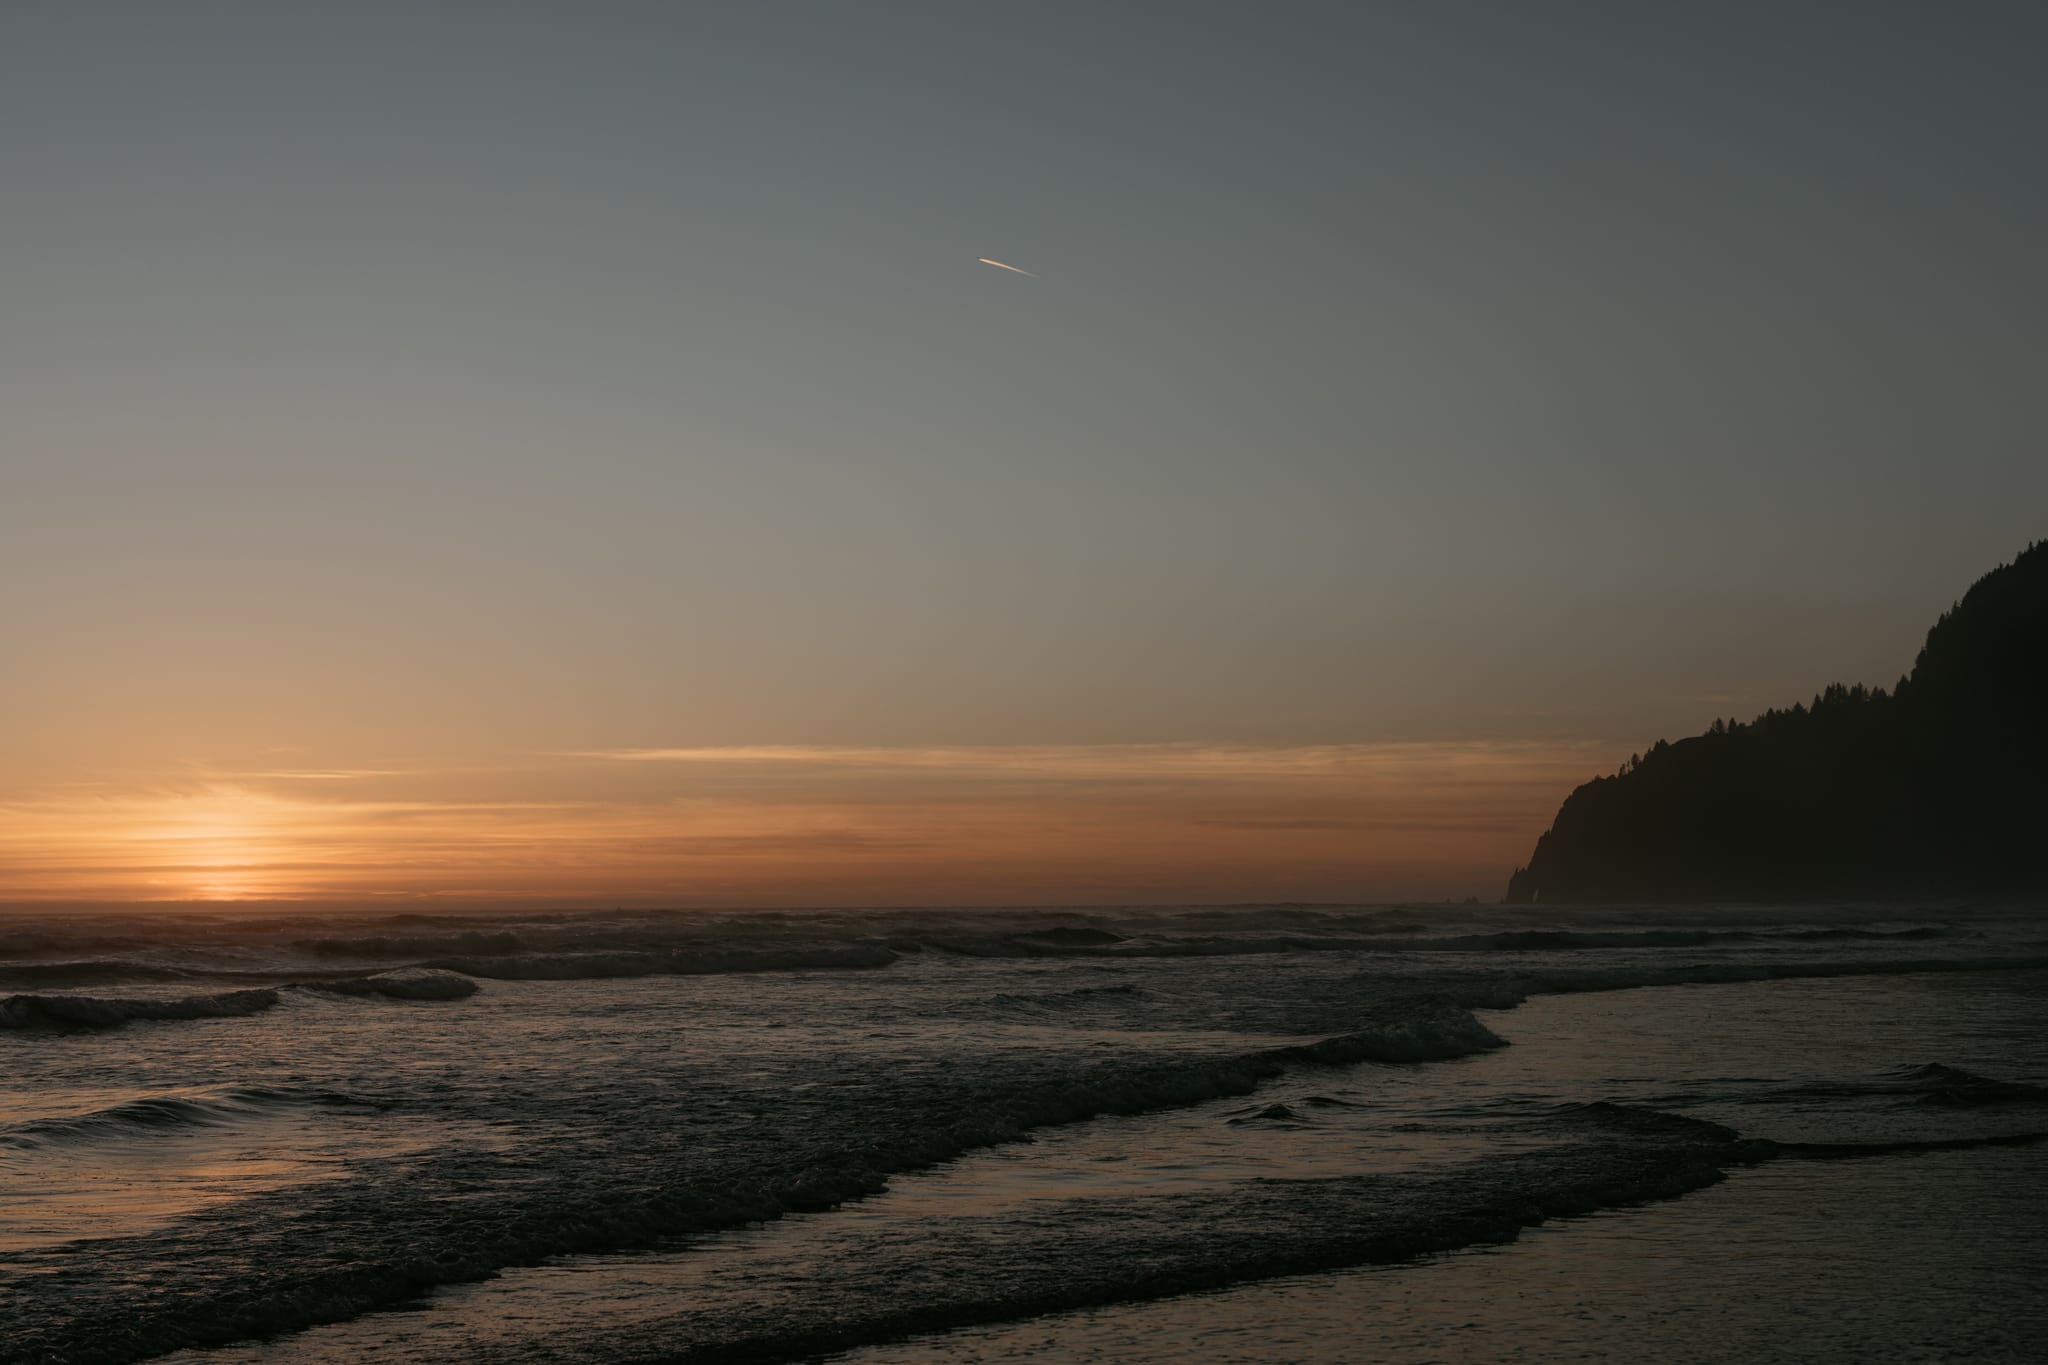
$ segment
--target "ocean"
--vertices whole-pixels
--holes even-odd
[[[699,1361],[1099,1361],[2036,1360],[2048,1328],[2048,945],[2048,919],[1995,907],[1500,908],[1463,905],[685,913],[136,912],[0,916],[0,1362]]]

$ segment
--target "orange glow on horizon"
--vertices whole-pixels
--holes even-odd
[[[805,904],[1152,900],[1395,899],[1493,893],[1574,784],[1612,761],[1602,746],[1473,743],[1328,746],[1131,745],[901,748],[761,747],[633,750],[560,756],[536,767],[462,771],[318,768],[214,773],[181,781],[86,784],[0,802],[0,902],[391,900]]]

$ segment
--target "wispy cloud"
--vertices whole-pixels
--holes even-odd
[[[801,746],[787,745],[656,747],[585,751],[567,756],[618,762],[802,768],[936,771],[966,774],[1017,773],[1108,779],[1138,776],[1243,776],[1267,774],[1460,772],[1479,767],[1496,776],[1507,770],[1552,768],[1561,762],[1583,767],[1587,755],[1606,752],[1603,744],[1440,742],[1272,746],[1189,742],[1150,744],[971,746]]]
[[[213,775],[226,780],[249,780],[295,782],[352,782],[375,778],[407,776],[411,770],[358,768],[354,769],[281,769],[221,772]]]

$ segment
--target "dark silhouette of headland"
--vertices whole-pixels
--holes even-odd
[[[1671,743],[1660,741],[1613,776],[1597,778],[1573,790],[1507,890],[1510,903],[2021,897],[2048,896],[2048,541],[1981,578],[1932,628],[1910,674],[1892,690],[1832,684],[1808,705],[1766,712],[1748,723],[1717,720],[1707,733]]]

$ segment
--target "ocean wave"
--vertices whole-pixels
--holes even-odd
[[[2048,1102],[2048,1087],[1985,1077],[1963,1069],[1936,1063],[1910,1068],[1896,1074],[1902,1082],[1920,1093],[1921,1102],[1951,1107],[1968,1108],[2007,1104]]]
[[[1744,1101],[1769,1103],[1893,1098],[1911,1103],[1952,1108],[1976,1108],[2007,1105],[2048,1104],[2048,1087],[2022,1082],[1991,1078],[1940,1062],[1898,1068],[1874,1078],[1795,1084],[1740,1096]]]
[[[1891,1140],[1857,1143],[1757,1142],[1763,1156],[1813,1160],[1855,1159],[1995,1147],[2029,1146],[2048,1141],[2048,1130],[2018,1133],[1934,1139]]]
[[[0,933],[0,959],[58,952],[111,951],[128,950],[144,946],[144,940],[132,935],[83,934],[72,932],[40,930],[18,930]]]
[[[1084,926],[1058,925],[1039,930],[1027,931],[1014,935],[1020,940],[1066,947],[1078,946],[1097,947],[1126,942],[1125,936],[1104,929]]]
[[[1725,944],[1925,941],[1949,936],[1952,931],[1924,926],[1897,930],[1846,928],[1814,928],[1771,930],[1683,928],[1628,930],[1582,930],[1560,929],[1513,930],[1445,937],[1385,941],[1376,946],[1387,951],[1479,952],[1569,951],[1627,948],[1686,948]]]
[[[1718,945],[1768,945],[1819,942],[1915,942],[1952,936],[1953,930],[1928,926],[1894,929],[1843,927],[1768,929],[1671,928],[1610,930],[1550,928],[1500,930],[1465,934],[1400,936],[1392,929],[1321,933],[1240,931],[1226,934],[1112,933],[1104,929],[1063,927],[998,935],[956,935],[928,939],[929,946],[955,955],[988,958],[1080,957],[1097,958],[1159,958],[1342,952],[1419,953],[1562,952],[1641,948],[1694,948]],[[1397,928],[1411,933],[1421,927],[1408,923]]]
[[[480,989],[474,980],[454,972],[433,968],[416,967],[395,969],[366,976],[297,983],[299,988],[333,994],[353,996],[376,996],[401,1000],[454,1000],[474,995]]]
[[[1029,1018],[1059,1018],[1099,1006],[1115,1007],[1147,998],[1147,994],[1142,987],[1132,983],[1116,984],[1030,992],[997,992],[983,999],[958,1002],[926,1012],[938,1016],[977,1016],[989,1013]]]
[[[1439,990],[1470,1008],[1513,1009],[1532,996],[1600,992],[1699,984],[1728,984],[1777,980],[1830,978],[1852,976],[2031,970],[2048,969],[2048,956],[1975,956],[1956,958],[1715,962],[1611,967],[1551,967],[1429,977]]]
[[[563,977],[709,973],[779,969],[784,961],[796,967],[888,965],[900,950],[917,951],[917,944],[845,940],[820,942],[816,936],[793,942],[782,936],[749,935],[736,941],[679,931],[674,925],[623,924],[606,927],[570,924],[533,926],[518,932],[471,932],[435,935],[381,935],[297,939],[290,945],[301,953],[320,958],[409,959],[444,968],[450,962],[485,964],[475,974],[521,979],[549,979],[559,970]]]
[[[533,945],[517,934],[509,932],[467,932],[447,935],[378,935],[347,937],[325,937],[293,940],[292,946],[303,952],[320,957],[411,958],[452,954],[471,956],[505,956],[529,951]]]
[[[1147,1200],[1142,1209],[1109,1205],[1082,1216],[1013,1224],[1005,1229],[1000,1274],[970,1271],[987,1258],[987,1233],[971,1221],[932,1220],[914,1241],[884,1231],[847,1230],[848,1273],[829,1282],[806,1281],[801,1299],[769,1292],[702,1311],[650,1314],[604,1332],[603,1357],[677,1362],[809,1359],[892,1339],[1066,1310],[1176,1296],[1257,1280],[1412,1260],[1464,1247],[1511,1242],[1525,1229],[1554,1219],[1673,1197],[1720,1181],[1725,1167],[1757,1159],[1751,1145],[1712,1125],[1619,1106],[1589,1107],[1559,1120],[1574,1130],[1554,1145],[1473,1161],[1395,1187],[1382,1177],[1257,1181],[1225,1190]]]
[[[871,1153],[849,1166],[831,1204],[878,1187],[882,1174],[932,1165],[974,1149],[1019,1140],[1035,1129],[1060,1126],[1108,1115],[1131,1115],[1251,1093],[1259,1083],[1296,1070],[1346,1067],[1361,1063],[1406,1064],[1457,1059],[1507,1044],[1458,1003],[1439,995],[1391,999],[1365,1009],[1353,1031],[1317,1040],[1210,1058],[1089,1069],[1054,1084],[1023,1085],[987,1092],[945,1126],[930,1130],[906,1147]]]
[[[1647,1106],[1597,1101],[1569,1104],[1553,1109],[1547,1117],[1550,1121],[1575,1126],[1589,1126],[1609,1134],[1623,1134],[1642,1137],[1679,1138],[1703,1143],[1732,1144],[1742,1140],[1733,1129],[1708,1121]]]
[[[0,1147],[26,1151],[140,1137],[151,1134],[220,1126],[317,1106],[357,1106],[363,1102],[334,1092],[307,1092],[261,1087],[237,1087],[213,1093],[149,1096],[82,1114],[29,1120],[0,1128]]]
[[[911,1247],[849,1231],[848,1260],[865,1268],[830,1286],[807,1286],[803,1297],[736,1305],[717,1315],[651,1317],[604,1339],[616,1357],[684,1362],[741,1359],[803,1359],[908,1336],[1109,1304],[1175,1296],[1270,1278],[1413,1260],[1455,1249],[1514,1241],[1527,1227],[1677,1196],[1717,1183],[1728,1169],[1782,1157],[1820,1155],[1749,1140],[1719,1126],[1633,1105],[1570,1105],[1548,1119],[1569,1141],[1472,1162],[1394,1187],[1373,1177],[1257,1182],[1222,1193],[1148,1202],[1142,1214],[1107,1206],[1085,1219],[1052,1219],[1008,1231],[999,1275],[959,1273],[984,1249],[978,1229],[937,1224]]]
[[[49,995],[19,994],[0,999],[0,1028],[109,1028],[144,1020],[188,1020],[250,1016],[279,1005],[279,991],[271,987],[168,999],[110,998],[82,995]]]
[[[1446,996],[1422,996],[1393,1001],[1370,1012],[1370,1022],[1359,1029],[1312,1043],[1288,1046],[1263,1053],[1283,1065],[1345,1066],[1367,1061],[1394,1064],[1449,1060],[1504,1046],[1506,1042],[1478,1020],[1462,1003]]]
[[[1078,1074],[1058,1084],[1017,1087],[987,1094],[946,1126],[905,1148],[874,1154],[851,1168],[845,1188],[831,1203],[877,1187],[882,1174],[936,1164],[970,1150],[1020,1139],[1036,1129],[1064,1125],[1108,1115],[1131,1115],[1248,1094],[1262,1082],[1294,1070],[1345,1067],[1365,1062],[1405,1064],[1454,1059],[1507,1045],[1471,1013],[1446,997],[1431,996],[1392,999],[1366,1009],[1353,1031],[1313,1041],[1212,1058],[1104,1068]]]
[[[119,958],[94,958],[51,962],[14,962],[0,965],[0,981],[10,985],[49,986],[127,982],[165,982],[191,979],[193,972],[166,965]]]
[[[959,956],[1000,959],[1045,957],[1114,959],[1125,958],[1177,958],[1262,955],[1308,952],[1354,952],[1386,947],[1382,940],[1353,936],[1331,936],[1299,934],[1220,936],[1182,936],[1160,935],[1123,937],[1110,940],[1059,940],[1032,933],[982,937],[950,936],[925,940],[929,948]]]
[[[81,989],[132,983],[209,982],[217,989],[354,973],[378,965],[426,965],[508,980],[881,966],[880,955],[933,951],[962,957],[1111,961],[1290,954],[1468,955],[1475,960],[1506,953],[1566,960],[1575,953],[1726,948],[1760,957],[1805,946],[1877,949],[1958,937],[2015,947],[1998,923],[1955,910],[1901,923],[1871,919],[1869,909],[1785,907],[1775,915],[1687,910],[1676,921],[1617,921],[1617,911],[1578,911],[1551,921],[1469,907],[1393,908],[1277,906],[1158,909],[929,911],[702,914],[644,911],[533,913],[481,919],[465,914],[247,916],[164,913],[19,920],[0,930],[0,992]],[[827,951],[847,955],[836,963],[811,956]]]
[[[789,1213],[825,1210],[884,1189],[889,1176],[929,1168],[975,1149],[1026,1139],[1036,1130],[1111,1115],[1129,1115],[1250,1093],[1263,1080],[1294,1070],[1327,1068],[1362,1061],[1406,1062],[1462,1056],[1503,1043],[1468,1012],[1439,997],[1387,1000],[1364,1011],[1354,1032],[1312,1042],[1223,1056],[1139,1063],[1107,1062],[1007,1083],[998,1078],[964,1093],[930,1125],[902,1127],[869,1145],[815,1149],[812,1163],[712,1183],[686,1171],[670,1182],[613,1191],[588,1189],[571,1205],[492,1208],[465,1204],[462,1219],[420,1228],[403,1253],[371,1264],[357,1260],[304,1281],[280,1264],[275,1281],[253,1267],[254,1281],[195,1290],[164,1314],[131,1324],[130,1345],[111,1345],[88,1314],[67,1316],[44,1335],[20,1343],[27,1359],[122,1362],[189,1346],[214,1345],[349,1316],[415,1297],[425,1286],[480,1279],[508,1265],[533,1263],[551,1256],[648,1244],[662,1238],[767,1221]]]
[[[886,947],[856,945],[837,947],[793,947],[752,950],[676,949],[660,952],[591,952],[534,954],[500,957],[451,957],[425,962],[421,966],[470,976],[509,980],[573,980],[665,975],[691,975],[804,970],[852,970],[884,968],[899,960],[899,955]]]
[[[1300,1112],[1283,1102],[1276,1102],[1235,1114],[1225,1121],[1231,1126],[1267,1125],[1288,1128],[1306,1127],[1309,1121]]]

